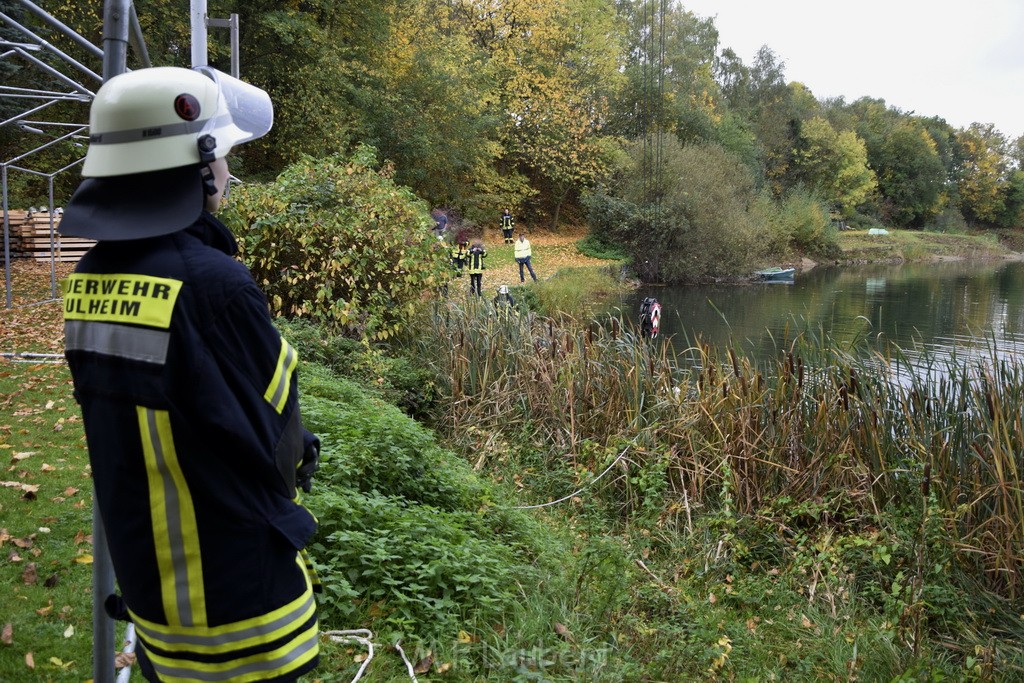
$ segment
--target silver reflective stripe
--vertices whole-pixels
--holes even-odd
[[[156,417],[156,411],[147,409],[145,411],[151,437],[151,444],[158,469],[159,475],[163,481],[164,506],[166,511],[166,524],[170,547],[170,555],[174,574],[175,596],[181,623],[186,626],[194,626],[194,618],[191,610],[188,563],[181,523],[181,507],[179,493],[175,480],[167,464],[162,442],[159,436],[159,427]]]
[[[197,668],[175,667],[162,665],[151,657],[151,661],[158,674],[162,677],[214,682],[234,681],[248,674],[263,672],[272,673],[282,672],[283,668],[302,657],[318,646],[318,628],[312,627],[312,633],[302,642],[296,643],[295,646],[282,655],[274,659],[253,661],[233,667],[214,671],[210,670],[206,671]]]
[[[166,361],[170,335],[169,331],[90,321],[68,320],[65,324],[65,350],[86,351],[163,365]]]
[[[88,142],[93,145],[118,144],[197,133],[206,130],[211,130],[231,123],[231,114],[223,114],[215,118],[192,121],[185,121],[143,128],[91,134]]]
[[[300,619],[304,621],[310,617],[306,614],[315,600],[311,590],[307,598],[293,610],[272,621],[256,625],[248,628],[219,635],[204,636],[199,634],[172,634],[156,632],[151,633],[148,639],[157,644],[180,645],[195,647],[209,647],[214,646],[227,650],[234,643],[257,637],[262,638],[276,630],[291,625],[294,629],[294,622]],[[147,636],[146,628],[136,625],[143,637]]]

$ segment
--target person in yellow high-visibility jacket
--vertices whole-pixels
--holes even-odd
[[[470,291],[482,296],[482,274],[486,267],[484,263],[487,253],[480,241],[474,241],[469,250],[468,257],[466,261],[466,269],[470,276]]]
[[[519,266],[520,281],[525,283],[524,266],[528,269],[533,281],[537,281],[538,279],[532,267],[531,260],[532,253],[530,241],[526,238],[524,232],[519,232],[519,238],[515,243],[515,259]]]

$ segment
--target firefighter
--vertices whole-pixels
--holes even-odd
[[[508,316],[514,309],[515,305],[515,301],[511,294],[508,285],[500,285],[497,289],[497,295],[492,299],[492,304],[496,312],[501,316]]]
[[[466,262],[466,266],[470,276],[470,291],[474,293],[478,296],[482,296],[482,274],[486,267],[484,261],[487,254],[480,241],[474,241],[469,250]]]
[[[504,244],[509,245],[513,244],[514,240],[513,236],[514,226],[514,221],[509,209],[505,208],[500,218],[500,226],[504,240]]]
[[[83,416],[96,495],[121,596],[109,596],[105,603],[112,616],[133,620],[138,634],[137,658],[147,680],[292,681],[317,666],[318,632],[313,576],[301,550],[316,530],[316,519],[300,504],[298,489],[308,490],[319,459],[319,439],[303,428],[297,394],[296,353],[272,325],[266,298],[236,254],[236,239],[214,216],[229,178],[226,156],[232,147],[265,135],[272,125],[272,105],[266,92],[210,68],[157,67],[138,70],[111,78],[98,91],[90,108],[90,142],[82,172],[84,179],[66,209],[60,233],[99,240],[63,282],[66,353]]]
[[[460,236],[455,247],[452,247],[450,254],[451,260],[455,271],[456,277],[462,277],[464,267],[468,259],[469,253],[469,240],[462,236]]]

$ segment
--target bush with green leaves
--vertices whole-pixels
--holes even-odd
[[[670,282],[698,281],[747,274],[765,250],[766,215],[751,172],[738,158],[716,144],[682,145],[669,138],[661,148],[663,164],[658,174],[646,178],[641,171],[644,148],[638,142],[631,147],[632,165],[625,165],[605,191],[592,194],[585,199],[591,225],[602,240],[621,244],[632,258],[634,267],[644,280]]]
[[[550,561],[536,563],[553,536],[525,513],[496,506],[492,486],[476,475],[464,461],[438,445],[433,435],[394,407],[367,395],[362,388],[318,365],[304,364],[301,377],[303,422],[322,439],[322,463],[306,502],[321,524],[310,550],[325,587],[320,602],[324,628],[346,628],[369,625],[378,634],[422,643],[454,642],[460,629],[489,628],[513,610],[518,598],[513,592],[517,582],[529,582],[536,572],[561,573]]]
[[[431,233],[428,207],[407,188],[394,184],[388,168],[378,169],[374,149],[362,146],[349,157],[336,155],[323,159],[305,157],[288,168],[273,183],[242,185],[222,212],[224,220],[240,238],[241,255],[268,296],[274,313],[287,317],[309,317],[333,332],[379,340],[391,338],[401,330],[406,319],[425,299],[424,293],[442,285],[449,276],[448,252]]]

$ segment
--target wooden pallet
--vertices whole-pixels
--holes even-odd
[[[37,261],[47,261],[52,258],[59,262],[76,262],[95,244],[95,240],[63,236],[56,232],[61,216],[57,214],[53,216],[53,242],[51,246],[51,218],[48,212],[30,214],[26,211],[8,211],[8,219],[12,258],[30,258]]]

